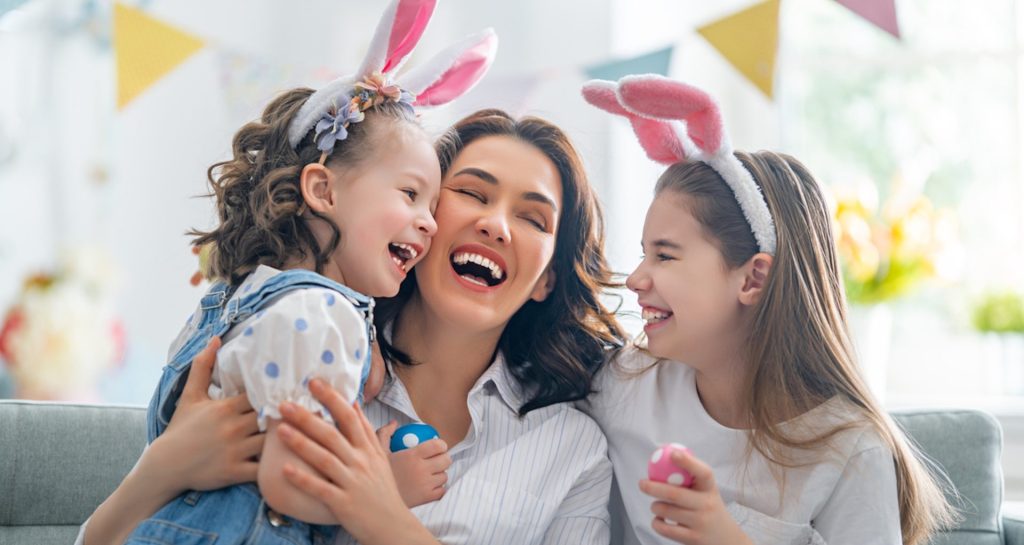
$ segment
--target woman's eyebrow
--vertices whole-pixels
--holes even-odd
[[[553,200],[546,196],[540,193],[534,192],[527,192],[522,195],[525,200],[541,203],[550,206],[553,211],[557,214],[558,210],[556,205]]]
[[[455,176],[466,174],[476,177],[489,184],[494,185],[498,185],[499,181],[494,175],[482,169],[474,167],[468,167],[458,171]],[[552,199],[540,193],[534,192],[525,192],[522,197],[526,200],[548,205],[557,214],[558,208]]]
[[[492,185],[498,185],[498,179],[490,173],[481,169],[473,167],[467,167],[457,172],[455,176],[466,174],[476,177]]]

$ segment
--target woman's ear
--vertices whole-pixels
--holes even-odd
[[[556,276],[554,271],[550,264],[547,269],[538,280],[531,294],[531,300],[538,302],[543,302],[550,294],[553,290],[556,280]]]
[[[752,306],[757,304],[763,295],[764,290],[767,285],[773,261],[773,256],[765,253],[757,253],[749,259],[747,263],[743,266],[744,272],[744,281],[739,296],[740,303],[747,306]]]
[[[311,210],[321,213],[328,213],[333,207],[335,203],[332,188],[332,174],[326,166],[318,163],[311,163],[304,167],[300,175],[300,190],[304,201]]]

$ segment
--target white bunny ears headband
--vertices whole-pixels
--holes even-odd
[[[392,81],[393,76],[401,67],[420,39],[434,11],[436,0],[393,0],[383,14],[364,60],[357,73],[336,79],[315,92],[304,103],[289,127],[289,143],[294,149],[311,129],[316,128],[314,139],[322,153],[321,162],[331,153],[337,141],[346,139],[348,124],[362,121],[366,110],[384,102],[392,101],[409,108],[439,106],[447,103],[466,93],[484,76],[493,60],[497,46],[497,37],[491,28],[472,35],[444,50],[426,63],[403,74],[401,85]]]
[[[718,106],[710,96],[698,88],[656,74],[624,76],[617,82],[594,80],[587,82],[581,90],[586,101],[601,109],[627,118],[646,153],[654,161],[668,165],[691,160],[704,162],[717,172],[732,190],[751,228],[760,251],[774,256],[776,248],[776,233],[772,216],[764,196],[752,176],[734,155],[732,147],[723,131],[722,119]]]

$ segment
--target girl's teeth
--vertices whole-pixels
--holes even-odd
[[[414,247],[408,244],[402,243],[392,243],[397,247],[401,248],[405,250],[409,253],[409,260],[414,259],[418,256],[418,252]]]
[[[400,259],[394,256],[391,256],[392,261],[405,273],[405,269],[404,262]]]
[[[668,318],[671,314],[670,312],[666,312],[643,309],[642,314],[642,319],[647,322],[650,323],[661,321]]]

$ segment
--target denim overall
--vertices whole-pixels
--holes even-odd
[[[134,545],[149,544],[204,545],[266,544],[327,545],[334,540],[338,526],[313,525],[278,514],[267,507],[255,483],[245,483],[207,492],[189,491],[176,498],[138,526],[125,543]],[[199,320],[192,323],[190,335],[164,368],[162,376],[147,413],[148,440],[151,444],[166,428],[171,419],[187,378],[192,360],[207,344],[212,337],[225,335],[233,326],[266,307],[288,291],[305,288],[326,288],[338,292],[365,316],[368,339],[373,340],[372,316],[373,300],[323,276],[306,270],[288,270],[269,278],[260,288],[245,295],[231,299],[231,288],[223,282],[215,283],[202,299]],[[370,350],[365,350],[366,355],[360,385],[360,393],[370,369]]]

